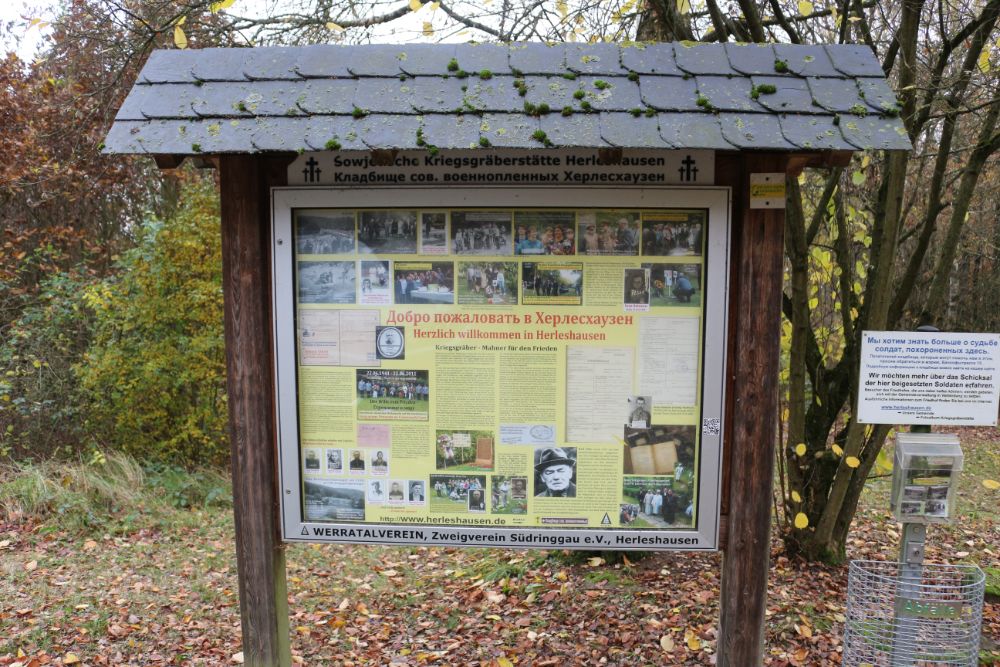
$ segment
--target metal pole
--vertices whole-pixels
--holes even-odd
[[[903,523],[899,557],[900,575],[895,598],[894,630],[891,663],[891,667],[913,667],[916,658],[915,651],[918,639],[916,635],[918,619],[908,615],[900,616],[900,609],[907,599],[912,599],[919,595],[922,576],[926,534],[926,525],[921,523]],[[930,425],[912,425],[909,431],[915,433],[931,433]],[[928,332],[940,331],[936,327],[929,325],[918,326],[917,331]]]

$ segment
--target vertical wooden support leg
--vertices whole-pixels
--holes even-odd
[[[748,154],[744,159],[740,187],[734,189],[733,211],[740,251],[732,332],[737,339],[731,374],[734,400],[728,456],[730,464],[728,531],[721,578],[720,627],[717,667],[749,667],[762,664],[770,542],[770,520],[775,438],[777,431],[777,388],[779,368],[783,251],[784,210],[749,209],[749,173],[784,172],[786,157]]]
[[[224,156],[220,159],[223,274],[226,345],[236,543],[244,664],[253,667],[278,667],[291,664],[285,564],[278,526],[275,413],[273,403],[272,345],[269,291],[268,192],[259,160],[253,156]]]

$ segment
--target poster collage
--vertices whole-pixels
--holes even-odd
[[[331,437],[322,427],[300,426],[305,521],[386,522],[410,514],[428,517],[508,517],[497,524],[682,529],[693,528],[697,502],[698,414],[707,211],[703,209],[608,210],[398,210],[302,209],[293,213],[300,370],[337,370],[328,382],[351,383],[350,406],[337,405],[333,412],[350,411],[351,437]],[[414,339],[412,328],[388,325],[389,309],[436,312],[498,311],[565,312],[568,305],[589,313],[636,313],[649,319],[611,334],[612,346],[551,346],[562,355],[554,368],[546,355],[525,354],[522,377],[540,373],[524,391],[528,402],[552,404],[546,418],[504,420],[486,408],[480,421],[467,415],[449,425],[441,402],[464,409],[462,396],[484,396],[482,382],[492,383],[500,397],[513,390],[502,384],[503,364],[479,360],[481,376],[452,368],[429,341]],[[302,396],[339,393],[332,388],[310,389],[300,381],[300,424],[309,420]],[[611,492],[601,480],[611,459],[621,472]],[[600,295],[600,307],[590,308],[592,295]],[[557,378],[540,375],[558,367]]]
[[[504,211],[311,211],[297,215],[298,293],[299,303],[381,305],[393,304],[460,305],[585,305],[583,263],[586,257],[607,256],[650,258],[622,274],[620,290],[627,311],[644,311],[657,307],[699,304],[701,296],[701,254],[707,212],[702,209],[647,212],[607,210],[589,211],[510,210]],[[413,261],[375,259],[375,255],[414,256]],[[372,256],[358,261],[333,256]]]

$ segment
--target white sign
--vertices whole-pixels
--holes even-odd
[[[857,416],[859,423],[891,424],[996,425],[1000,396],[1000,334],[988,334],[927,332],[894,332],[864,331],[862,337],[862,343]]]
[[[750,209],[784,209],[786,200],[785,183],[785,173],[750,173]]]
[[[710,185],[714,183],[714,151],[621,150],[592,148],[579,150],[495,150],[477,149],[434,152],[427,150],[397,151],[390,165],[374,165],[371,153],[330,151],[301,154],[288,168],[288,185],[391,186],[435,186],[446,185],[505,186],[561,186],[648,187],[662,185]]]

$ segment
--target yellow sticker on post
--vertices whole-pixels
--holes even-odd
[[[785,209],[785,173],[752,173],[750,177],[750,209]]]

